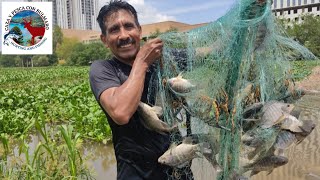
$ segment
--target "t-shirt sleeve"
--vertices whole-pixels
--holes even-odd
[[[91,89],[97,101],[100,102],[100,96],[102,92],[112,87],[119,87],[121,83],[116,71],[114,67],[111,63],[111,61],[105,60],[103,61],[97,61],[93,62],[90,68],[89,77],[89,78]]]

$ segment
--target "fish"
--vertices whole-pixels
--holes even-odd
[[[269,128],[276,124],[275,123],[280,121],[281,120],[285,119],[284,117],[284,113],[288,113],[288,114],[293,110],[295,106],[292,104],[284,103],[277,101],[268,101],[262,108],[262,115],[260,123],[260,127],[265,128]]]
[[[256,157],[258,158],[262,156],[269,151],[269,150],[273,145],[280,130],[280,128],[278,127],[264,128],[259,127],[255,127],[255,128],[245,133],[241,138],[242,143],[247,146],[255,148],[255,149],[249,152],[248,155],[248,159],[252,159],[258,154],[260,155]]]
[[[216,154],[218,154],[220,150],[219,144],[218,142],[217,135],[213,134],[208,134],[191,134],[192,142],[195,143],[206,143],[210,146],[211,152],[212,153],[203,153],[203,155],[211,164],[216,172],[220,172],[222,171],[222,167],[221,166],[218,162],[216,158]]]
[[[175,125],[171,127],[165,122],[161,120],[160,120],[158,116],[161,115],[159,108],[162,108],[156,106],[152,107],[145,103],[141,102],[140,102],[137,109],[138,112],[142,118],[142,123],[147,129],[155,131],[161,134],[164,134],[164,132],[170,132],[177,128],[177,126]]]
[[[174,92],[181,93],[187,93],[191,91],[191,90],[196,86],[192,84],[189,80],[185,79],[182,77],[182,73],[178,73],[180,74],[177,77],[171,78],[168,80],[168,82],[170,89],[174,91]]]
[[[181,144],[177,145],[174,142],[165,153],[158,158],[158,162],[161,164],[164,164],[172,167],[176,167],[180,168],[185,166],[187,164],[193,159],[197,157],[201,157],[202,155],[201,154],[203,153],[208,154],[212,153],[212,150],[206,147],[204,147],[204,143],[192,144],[191,142],[193,141],[188,141],[184,140]]]
[[[243,166],[243,173],[249,171],[247,170],[252,170],[250,176],[250,177],[262,171],[267,171],[269,175],[274,169],[275,168],[282,166],[288,163],[288,158],[283,156],[271,155],[269,155],[257,160],[254,162],[247,165]]]
[[[304,120],[303,123],[303,125],[299,128],[303,131],[299,133],[295,133],[297,139],[296,144],[298,144],[302,142],[314,129],[316,126],[316,124],[311,120]]]
[[[274,148],[278,149],[279,154],[278,155],[284,156],[284,150],[288,148],[297,141],[297,139],[294,133],[291,132],[286,130],[282,130],[278,135],[274,144]]]
[[[302,132],[302,129],[299,127],[303,126],[303,122],[302,121],[297,119],[296,117],[286,113],[283,114],[283,119],[280,118],[277,122],[274,123],[277,124],[278,124],[278,121],[280,121],[280,125],[281,129],[288,130],[290,130],[292,132]]]

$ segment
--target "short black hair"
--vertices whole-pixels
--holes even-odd
[[[101,31],[102,35],[106,35],[105,19],[113,13],[118,11],[121,10],[125,10],[129,12],[134,16],[136,25],[139,27],[140,27],[139,21],[138,20],[137,13],[134,7],[125,1],[119,0],[110,0],[110,2],[106,5],[105,5],[100,9],[99,14],[97,18]]]

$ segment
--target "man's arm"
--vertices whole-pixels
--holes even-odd
[[[145,44],[140,50],[137,55],[132,67],[130,74],[128,78],[121,86],[117,87],[110,88],[101,93],[100,99],[100,103],[116,124],[121,125],[127,124],[132,116],[135,112],[141,99],[144,87],[145,78],[146,72],[149,66],[157,59],[161,56],[162,47],[163,45],[161,40],[158,38],[150,41]]]

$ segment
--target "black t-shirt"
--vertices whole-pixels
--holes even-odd
[[[118,179],[132,179],[132,176],[140,176],[136,179],[166,179],[166,171],[168,167],[160,165],[156,160],[168,149],[170,142],[169,135],[165,135],[146,129],[141,123],[140,115],[137,112],[133,115],[128,124],[122,125],[117,125],[102,107],[99,101],[101,93],[105,90],[112,87],[118,87],[125,82],[129,75],[132,67],[119,61],[115,57],[110,60],[101,60],[93,62],[90,71],[90,82],[91,88],[96,99],[106,115],[113,134],[113,142],[117,163],[117,167]],[[154,92],[149,92],[154,90],[154,84],[151,87],[149,83],[155,83],[157,82],[151,81],[155,75],[153,66],[151,66],[146,74],[144,89],[142,96],[141,101],[150,104],[154,104]]]

